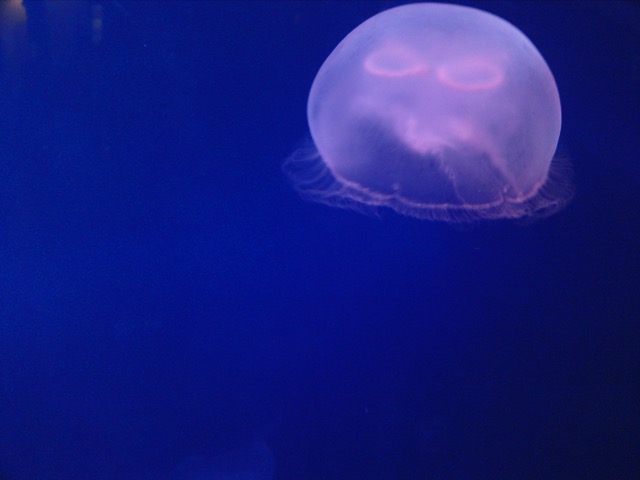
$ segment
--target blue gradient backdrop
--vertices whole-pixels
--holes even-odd
[[[317,69],[339,41],[364,19],[401,2],[133,2],[106,1],[72,4],[26,1],[27,19],[14,33],[3,32],[0,95],[0,476],[1,480],[168,479],[186,457],[210,458],[251,442],[264,442],[275,456],[275,480],[640,479],[640,304],[638,275],[640,271],[640,8],[632,2],[464,2],[507,18],[533,40],[554,72],[564,107],[560,149],[573,160],[576,197],[562,213],[528,226],[496,221],[463,227],[413,220],[385,211],[374,217],[300,201],[281,171],[281,163],[307,136],[305,110],[308,91]]]

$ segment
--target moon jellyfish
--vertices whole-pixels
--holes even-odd
[[[272,480],[275,467],[275,461],[272,453],[264,442],[258,441],[250,443],[239,448],[221,453],[210,458],[203,456],[195,456],[187,457],[174,471],[171,478],[175,480]]]
[[[319,69],[311,88],[306,109],[313,145],[296,151],[283,166],[301,195],[327,204],[364,210],[384,206],[413,217],[449,221],[546,216],[562,208],[571,198],[572,188],[565,174],[567,163],[554,158],[561,127],[560,97],[553,75],[539,51],[524,34],[508,22],[492,14],[469,7],[424,2],[392,8],[365,21],[343,39]]]

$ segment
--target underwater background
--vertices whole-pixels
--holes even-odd
[[[315,73],[339,41],[365,19],[405,1],[69,1],[3,0],[0,13],[0,480],[132,479],[190,480],[638,479],[640,473],[640,8],[636,2],[458,2],[494,13],[520,28],[543,54],[558,83],[564,116],[559,152],[571,160],[576,194],[571,204],[552,217],[532,223],[493,221],[458,226],[403,217],[385,209],[372,216],[300,200],[281,169],[284,160],[307,139],[306,101]]]

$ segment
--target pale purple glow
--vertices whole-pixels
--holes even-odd
[[[554,181],[548,181],[561,127],[560,99],[554,78],[542,56],[528,38],[511,24],[491,14],[468,7],[427,3],[406,5],[382,12],[361,24],[340,43],[320,68],[311,88],[307,110],[310,129],[317,153],[297,152],[284,165],[301,192],[316,200],[342,206],[371,207],[388,206],[403,214],[430,219],[465,221],[480,218],[509,218],[554,213],[570,199],[571,187],[551,171]]]

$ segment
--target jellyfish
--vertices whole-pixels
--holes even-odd
[[[371,17],[348,34],[325,60],[312,84],[306,108],[312,143],[294,152],[282,166],[302,196],[327,204],[367,211],[387,206],[401,214],[424,219],[463,222],[476,220],[546,216],[559,210],[571,199],[572,191],[567,160],[555,156],[561,128],[561,109],[559,93],[551,70],[532,42],[520,30],[501,18],[478,9],[448,4],[424,3],[395,7]]]

